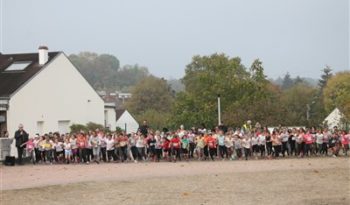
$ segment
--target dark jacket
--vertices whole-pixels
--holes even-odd
[[[19,147],[24,143],[28,141],[28,133],[23,130],[24,131],[17,130],[15,133],[16,147]]]

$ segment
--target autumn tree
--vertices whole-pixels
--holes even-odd
[[[323,98],[326,111],[329,113],[330,112],[335,108],[337,107],[344,113],[348,120],[350,119],[350,71],[345,71],[347,72],[340,72],[331,77],[324,88],[323,93],[324,98]]]

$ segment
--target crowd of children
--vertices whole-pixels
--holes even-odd
[[[347,156],[349,149],[350,133],[336,129],[331,130],[311,128],[311,129],[296,128],[292,129],[282,128],[277,128],[270,132],[268,128],[247,129],[246,127],[234,129],[223,129],[217,127],[209,131],[205,129],[195,129],[185,130],[182,125],[176,132],[167,132],[153,131],[149,128],[146,133],[141,131],[137,133],[128,134],[122,133],[105,133],[99,130],[68,134],[50,133],[42,136],[36,135],[23,144],[26,148],[27,153],[33,164],[40,163],[56,164],[65,163],[76,163],[127,162],[152,161],[156,162],[165,161],[175,162],[178,160],[209,160],[272,159],[280,157],[338,156],[340,155]]]

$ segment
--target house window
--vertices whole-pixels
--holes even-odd
[[[14,62],[9,66],[4,70],[6,71],[23,71],[28,65],[32,63],[31,61],[17,61],[15,62]]]
[[[37,121],[37,132],[41,135],[45,134],[43,133],[44,131],[44,121]]]
[[[61,120],[63,121],[58,121],[58,130],[60,134],[62,134],[69,133],[70,129],[69,127],[70,121],[68,120]]]

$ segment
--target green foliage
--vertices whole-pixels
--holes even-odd
[[[86,124],[87,129],[90,130],[96,131],[95,130],[97,129],[102,130],[106,129],[105,128],[103,125],[91,122],[90,122]]]
[[[329,79],[323,91],[325,108],[327,112],[331,112],[335,107],[338,107],[345,115],[348,120],[350,119],[350,72],[348,71],[346,72],[342,72],[338,73]]]
[[[133,97],[127,101],[126,106],[128,110],[137,115],[144,112],[148,110],[156,110],[160,112],[168,112],[173,102],[173,93],[166,81],[166,80],[162,79],[152,76],[148,76],[140,81],[136,86],[132,88],[131,92]]]
[[[307,121],[307,106],[311,106],[313,102],[313,97],[318,90],[314,88],[305,83],[299,83],[284,91],[281,96],[280,103],[282,107],[282,113],[278,113],[284,115],[281,122],[285,125],[302,126],[308,125],[311,123]]]
[[[174,101],[174,92],[167,83],[167,81],[153,76],[147,76],[131,89],[132,98],[126,102],[126,108],[134,115],[135,115],[138,122],[142,122],[143,120],[147,120],[152,128],[159,128],[164,126],[168,123],[169,113],[171,109],[172,105]]]
[[[183,80],[185,87],[185,91],[178,93],[174,104],[172,117],[171,121],[177,126],[181,124],[188,126],[204,124],[209,127],[217,125],[217,94],[221,95],[222,118],[225,124],[240,126],[245,121],[253,118],[257,120],[266,120],[265,114],[273,111],[275,104],[275,98],[278,98],[279,93],[279,89],[271,84],[266,78],[264,74],[264,69],[260,60],[255,60],[250,68],[250,74],[241,63],[240,57],[230,58],[223,54],[214,54],[210,56],[194,56],[191,63],[186,68],[186,74]],[[269,123],[276,122],[275,118],[271,117]],[[266,106],[267,104],[272,106]]]
[[[105,131],[109,131],[107,130],[106,130],[104,126],[96,123],[90,122],[85,125],[79,124],[72,124],[70,127],[71,134],[72,133],[79,133],[81,131],[87,132],[90,131],[95,131],[97,129]]]
[[[170,112],[161,112],[157,110],[151,109],[146,110],[146,111],[139,114],[135,116],[138,122],[142,122],[143,120],[147,120],[148,124],[152,129],[157,130],[162,130],[162,128],[169,127]]]
[[[85,125],[79,124],[72,124],[70,127],[71,134],[72,133],[79,133],[81,131],[87,132],[88,130],[88,129]]]

